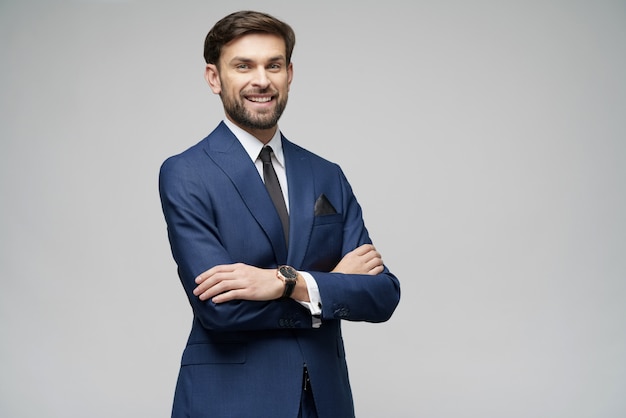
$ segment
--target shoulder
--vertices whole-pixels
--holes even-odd
[[[341,171],[340,165],[309,150],[302,147],[290,141],[283,136],[283,150],[288,158],[301,159],[306,159],[314,166],[332,170],[337,170]]]
[[[188,169],[198,164],[198,160],[201,159],[203,153],[202,149],[204,148],[203,144],[207,138],[206,138],[196,144],[177,154],[170,156],[161,164],[160,171],[162,175],[172,171],[178,171]]]
[[[205,166],[208,158],[214,150],[224,146],[224,143],[232,142],[231,138],[232,134],[222,121],[210,134],[198,142],[179,153],[169,157],[161,164],[161,171],[173,169],[183,169],[186,167],[191,168],[197,166]]]

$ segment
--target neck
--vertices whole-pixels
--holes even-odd
[[[229,120],[234,124],[243,130],[247,132],[253,136],[265,145],[272,139],[275,134],[277,129],[277,125],[267,129],[261,129],[251,128],[247,126],[243,126],[235,121],[228,115],[226,115]]]

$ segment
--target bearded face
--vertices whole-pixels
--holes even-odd
[[[272,34],[254,33],[241,36],[224,46],[221,52],[219,64],[207,64],[205,77],[213,92],[220,95],[227,117],[243,129],[263,140],[272,135],[287,103],[289,89],[293,74],[292,64],[286,62],[285,41],[280,37]]]

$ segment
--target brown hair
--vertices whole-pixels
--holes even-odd
[[[287,24],[270,15],[264,13],[253,11],[239,11],[228,15],[217,22],[206,36],[204,46],[204,58],[207,64],[218,64],[222,49],[227,44],[233,40],[244,35],[252,33],[264,33],[277,35],[283,38],[286,48],[286,55],[287,65],[291,62],[292,51],[295,45],[295,34],[292,28]]]

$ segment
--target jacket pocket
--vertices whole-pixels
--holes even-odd
[[[315,216],[314,219],[314,226],[343,222],[343,216],[340,212],[336,214],[332,214]]]
[[[246,362],[246,345],[241,343],[205,343],[203,344],[193,344],[186,347],[183,354],[180,366],[206,364],[242,364]]]

